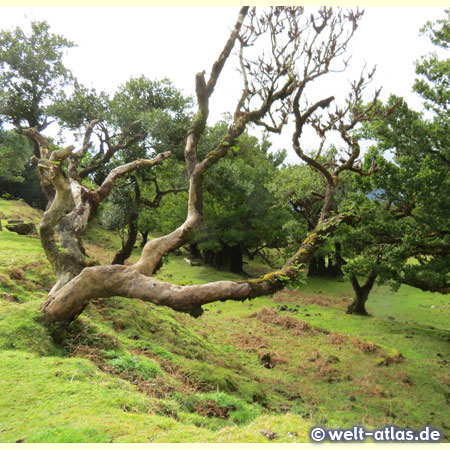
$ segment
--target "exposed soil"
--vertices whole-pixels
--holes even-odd
[[[280,315],[278,311],[274,309],[264,308],[259,311],[251,314],[247,317],[251,318],[255,318],[263,322],[280,326],[286,329],[292,330],[296,334],[314,333],[314,331],[311,327],[307,322],[301,321],[288,315]]]
[[[307,304],[314,304],[325,307],[331,307],[343,310],[346,310],[351,301],[349,298],[345,297],[336,298],[332,298],[317,294],[306,294],[296,290],[283,289],[283,290],[274,295],[273,300],[279,303],[298,303],[306,305]]]

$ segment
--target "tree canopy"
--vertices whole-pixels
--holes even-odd
[[[65,50],[73,47],[74,43],[62,36],[51,33],[48,22],[31,22],[31,31],[28,35],[20,28],[0,32],[0,120],[13,124],[16,128],[33,127],[40,131],[44,130],[50,123],[48,108],[55,96],[63,92],[64,87],[72,83],[73,79],[71,72],[63,63],[63,57]]]

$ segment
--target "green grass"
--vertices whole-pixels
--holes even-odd
[[[280,437],[272,442],[308,442],[308,429],[317,424],[333,427],[350,427],[356,424],[374,428],[388,424],[419,429],[428,424],[443,431],[449,441],[450,393],[449,363],[450,359],[450,307],[448,297],[405,287],[394,293],[386,286],[376,287],[368,302],[369,317],[350,316],[344,312],[352,294],[349,283],[312,278],[300,291],[287,291],[245,302],[218,302],[206,306],[204,315],[198,319],[134,299],[112,298],[93,301],[82,315],[66,330],[42,324],[39,308],[54,278],[37,239],[3,230],[0,234],[0,426],[0,442],[158,442],[269,442],[259,430],[275,431]],[[193,267],[185,263],[182,256],[171,255],[157,276],[162,280],[183,284],[204,283],[222,279],[239,280],[240,276],[203,267]],[[87,250],[107,261],[117,243],[116,239],[94,224],[88,234]],[[13,216],[16,206],[0,199],[1,211]],[[286,305],[298,311],[278,312],[279,305]],[[136,249],[132,258],[138,258],[140,249]],[[298,433],[292,439],[288,432]]]
[[[4,220],[9,219],[22,219],[33,222],[36,224],[40,223],[39,222],[42,214],[43,213],[30,207],[29,205],[22,201],[10,200],[6,200],[0,197],[0,219]]]

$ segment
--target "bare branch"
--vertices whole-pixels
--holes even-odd
[[[146,138],[147,132],[143,131],[133,134],[133,130],[140,122],[139,120],[132,123],[127,129],[120,133],[120,138],[116,144],[113,143],[113,137],[110,136],[106,126],[101,127],[103,134],[99,137],[101,142],[101,150],[93,159],[90,165],[79,172],[79,177],[82,179],[86,177],[109,162],[112,157],[120,150],[126,149]],[[102,146],[106,144],[107,150],[105,153]],[[88,128],[92,125],[91,134],[94,125],[91,123]],[[97,123],[101,123],[99,120]]]
[[[48,141],[40,134],[36,128],[30,128],[23,130],[24,135],[36,141],[39,146],[40,150],[40,158],[43,159],[47,159],[50,153],[50,150]]]
[[[146,159],[139,159],[127,164],[117,167],[111,171],[100,187],[93,191],[93,195],[99,203],[110,193],[116,182],[118,178],[129,172],[140,168],[147,167],[151,167],[160,163],[171,156],[171,152],[160,153],[156,158],[150,160]]]

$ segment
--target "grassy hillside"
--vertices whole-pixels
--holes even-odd
[[[355,424],[376,428],[387,424],[420,429],[426,424],[441,429],[450,439],[450,320],[450,303],[448,297],[403,287],[395,294],[386,286],[376,288],[367,305],[373,316],[365,318],[344,314],[352,293],[348,283],[312,278],[301,291],[282,291],[271,298],[263,297],[245,302],[219,302],[207,306],[205,314],[198,319],[133,299],[111,298],[92,302],[83,315],[66,330],[45,326],[40,320],[39,307],[54,279],[36,236],[19,236],[4,229],[0,236],[0,442],[269,442],[260,430],[276,432],[278,436],[273,442],[308,442],[308,431],[314,425],[323,424],[329,427],[349,427]],[[202,283],[223,279],[237,280],[238,276],[204,267],[189,267],[180,256],[171,255],[157,277],[177,283]],[[117,238],[94,225],[87,234],[89,255],[107,263],[118,244]],[[0,212],[3,219],[19,216],[38,222],[39,214],[21,203],[0,200]]]

